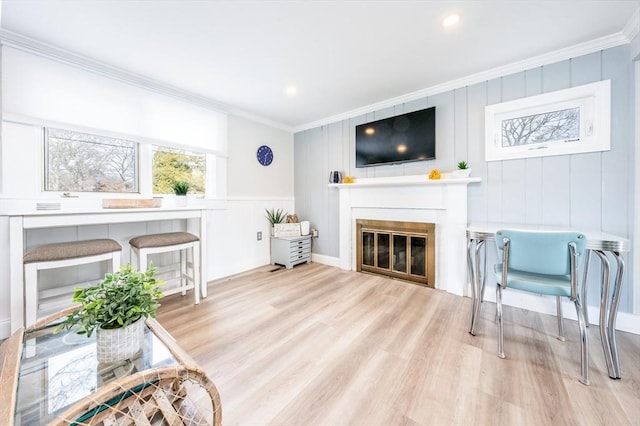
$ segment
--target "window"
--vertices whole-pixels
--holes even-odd
[[[588,152],[605,151],[610,149],[610,82],[609,80],[488,106],[485,108],[486,143],[485,147],[486,161],[584,153]]]
[[[206,158],[205,154],[170,148],[155,146],[153,148],[153,194],[168,194],[173,193],[172,183],[176,181],[183,181],[188,182],[190,187],[189,194],[205,195],[206,165]]]
[[[512,146],[556,142],[560,141],[565,142],[578,141],[580,134],[580,108],[571,108],[555,111],[545,112],[543,113],[514,118],[502,121],[502,139],[501,143],[503,148]]]
[[[133,193],[138,192],[138,144],[132,141],[60,129],[45,128],[45,191],[102,192],[116,192]]]

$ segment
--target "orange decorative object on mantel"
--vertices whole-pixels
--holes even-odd
[[[347,184],[353,183],[355,182],[355,178],[351,176],[345,176],[342,181],[342,183]]]
[[[437,180],[441,179],[441,174],[439,170],[437,169],[432,169],[428,176],[429,179],[432,180]]]

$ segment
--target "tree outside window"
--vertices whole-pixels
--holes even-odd
[[[122,192],[127,193],[138,192],[138,173],[137,166],[138,144],[132,141],[66,130],[47,128],[45,132],[45,157],[46,161],[45,174],[45,191],[101,192]]]
[[[571,108],[509,119],[502,122],[502,146],[507,147],[541,143],[561,140],[568,141],[579,138],[580,112],[580,108]]]
[[[188,182],[190,187],[189,192],[191,194],[205,195],[205,178],[206,174],[205,159],[205,154],[198,153],[164,147],[154,146],[153,151],[153,194],[168,194],[173,193],[172,183],[176,181],[183,181]]]

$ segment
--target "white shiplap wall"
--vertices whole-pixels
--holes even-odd
[[[634,186],[632,178],[634,169],[633,66],[627,44],[444,92],[349,119],[296,133],[294,137],[296,212],[311,219],[312,227],[320,229],[320,237],[315,241],[314,254],[338,257],[338,219],[337,192],[327,188],[329,170],[336,170],[358,177],[427,174],[430,169],[439,168],[445,171],[454,169],[457,161],[469,160],[473,176],[482,177],[482,184],[469,186],[468,218],[470,222],[481,221],[517,222],[562,225],[598,229],[629,238],[633,238]],[[484,162],[484,109],[487,105],[607,79],[611,80],[612,118],[611,151],[574,155],[491,162]],[[359,124],[422,108],[436,105],[437,159],[431,161],[357,169],[354,165],[354,127]],[[626,254],[627,268],[620,308],[624,312],[631,311],[633,274],[630,254]],[[592,267],[589,305],[597,306],[599,298],[599,286],[594,284],[601,271]]]

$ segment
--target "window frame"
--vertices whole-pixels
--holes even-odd
[[[523,158],[584,153],[610,150],[610,79],[598,82],[492,105],[485,107],[485,162]],[[579,108],[580,134],[578,139],[549,141],[532,144],[528,144],[505,147],[502,146],[502,121],[510,120],[572,108]]]
[[[151,163],[150,171],[151,175],[150,179],[151,183],[151,189],[150,191],[153,196],[159,196],[174,195],[170,192],[166,193],[153,193],[153,168],[154,152],[158,149],[167,151],[171,150],[180,151],[185,155],[200,155],[204,157],[204,161],[205,173],[204,178],[205,192],[201,194],[188,194],[195,197],[206,197],[206,195],[209,191],[209,181],[208,176],[209,174],[208,169],[209,163],[207,159],[208,154],[204,152],[199,151],[189,148],[180,148],[173,146],[163,145],[156,143],[150,145],[151,151],[150,159]]]
[[[36,168],[38,187],[35,194],[37,199],[47,199],[58,198],[65,195],[68,191],[45,191],[45,128],[55,128],[83,133],[96,134],[107,137],[130,140],[136,142],[138,147],[137,165],[138,169],[138,192],[89,192],[69,191],[70,196],[85,199],[100,199],[112,197],[116,195],[122,198],[145,198],[170,196],[170,194],[162,195],[154,195],[152,189],[152,163],[153,159],[152,146],[154,145],[197,152],[199,148],[186,145],[180,145],[166,141],[125,134],[104,130],[38,119],[17,114],[8,113],[3,115],[3,121],[8,121],[32,127],[38,132],[37,147],[34,151],[38,153],[38,158],[34,158],[38,165]],[[218,188],[218,175],[217,164],[219,160],[226,160],[225,156],[209,152],[202,152],[205,156],[205,195],[190,195],[190,197],[209,199],[215,199],[219,196],[218,191],[222,190],[222,196],[224,196],[224,187]],[[223,178],[222,185],[227,185]]]
[[[99,132],[92,132],[73,130],[52,126],[42,126],[43,133],[43,146],[41,167],[42,173],[42,192],[47,193],[69,193],[92,194],[125,194],[129,195],[140,194],[141,183],[140,166],[140,142],[130,137],[114,136],[108,136]],[[96,191],[72,190],[47,189],[47,180],[50,174],[49,167],[49,149],[50,143],[49,139],[51,130],[65,131],[74,133],[119,140],[129,142],[133,144],[133,148],[135,159],[134,164],[133,191]],[[77,141],[84,143],[93,143],[86,141]]]

